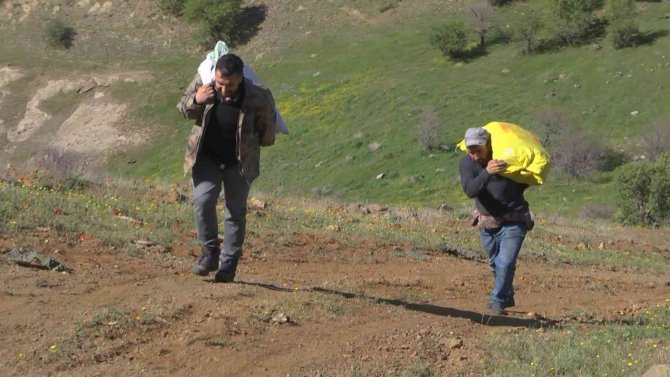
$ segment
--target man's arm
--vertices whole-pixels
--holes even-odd
[[[177,105],[177,110],[187,118],[192,119],[196,119],[202,116],[206,104],[198,104],[195,99],[196,94],[198,90],[203,84],[198,73],[197,73],[191,82],[186,89],[181,99]]]
[[[270,90],[264,89],[265,103],[263,108],[258,117],[256,125],[258,131],[260,135],[260,146],[269,146],[274,144],[277,126],[276,125],[276,111],[274,99]]]
[[[486,169],[482,169],[481,173],[477,173],[474,164],[475,164],[467,155],[459,161],[459,171],[461,179],[461,183],[465,194],[470,198],[476,197],[486,186],[490,178],[490,175]]]

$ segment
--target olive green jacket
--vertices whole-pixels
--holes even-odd
[[[249,79],[244,79],[245,97],[241,107],[237,132],[237,150],[236,154],[242,173],[250,183],[260,175],[260,146],[274,145],[276,132],[276,111],[274,99],[269,90],[254,83]],[[186,89],[176,108],[187,118],[196,120],[187,141],[184,168],[185,174],[193,167],[203,142],[203,137],[212,117],[213,104],[201,105],[195,103],[195,95],[199,87],[203,85],[199,74],[196,75]]]

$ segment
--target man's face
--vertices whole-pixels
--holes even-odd
[[[487,145],[475,145],[467,147],[468,154],[474,161],[480,163],[484,163],[488,161],[489,155],[489,151]]]
[[[242,83],[243,76],[239,74],[227,76],[223,75],[219,70],[216,70],[215,75],[215,89],[221,96],[224,100],[229,101],[234,99],[238,91],[241,81]]]

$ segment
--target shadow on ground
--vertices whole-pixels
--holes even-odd
[[[441,306],[423,303],[414,303],[403,300],[382,298],[369,295],[363,292],[353,293],[318,287],[305,288],[296,290],[288,288],[279,287],[272,284],[256,282],[247,282],[239,281],[238,284],[256,286],[271,290],[284,292],[305,291],[336,295],[346,298],[366,299],[377,303],[402,307],[408,310],[416,311],[434,315],[444,316],[456,318],[463,318],[482,325],[491,326],[525,327],[530,328],[538,328],[557,327],[559,322],[548,318],[528,319],[504,316],[483,314],[476,312]]]

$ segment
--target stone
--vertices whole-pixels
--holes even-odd
[[[670,377],[670,365],[666,364],[658,364],[653,366],[642,375],[642,377]]]

